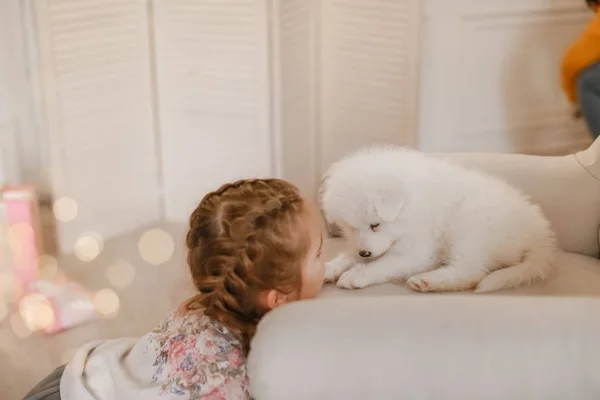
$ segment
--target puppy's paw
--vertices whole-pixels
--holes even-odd
[[[413,290],[421,292],[453,292],[473,289],[481,280],[485,273],[484,271],[476,270],[466,270],[454,267],[444,267],[416,275],[408,279],[407,283]]]
[[[347,271],[341,276],[337,282],[337,286],[341,288],[348,289],[358,289],[366,287],[370,285],[369,272],[365,265],[360,264]]]
[[[336,282],[343,273],[344,272],[334,261],[330,261],[325,263],[325,274],[324,278],[325,282]]]
[[[330,261],[325,263],[325,282],[335,282],[353,265],[345,256],[340,256]]]
[[[431,286],[429,282],[421,277],[417,275],[407,280],[407,283],[410,288],[416,291],[423,292],[427,292],[431,291]]]

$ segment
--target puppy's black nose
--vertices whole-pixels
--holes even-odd
[[[364,258],[367,258],[371,256],[373,254],[370,251],[360,250],[359,253],[360,256]]]

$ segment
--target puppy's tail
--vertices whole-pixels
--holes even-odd
[[[550,274],[552,267],[552,261],[556,253],[556,248],[552,240],[548,242],[530,249],[525,255],[521,263],[495,271],[484,278],[478,285],[475,291],[481,293],[496,291],[503,289],[514,288],[524,285],[528,285],[534,282],[544,280]]]

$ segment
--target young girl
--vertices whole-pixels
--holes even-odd
[[[573,45],[568,50],[563,59],[562,66],[562,85],[570,101],[579,106],[579,111],[584,118],[594,138],[600,137],[600,14],[598,10],[600,0],[586,0],[587,5],[595,12],[596,16]]]
[[[268,311],[291,301],[315,297],[320,291],[324,277],[324,262],[321,254],[323,241],[318,211],[292,184],[275,179],[240,181],[222,186],[219,190],[206,195],[192,215],[186,239],[188,264],[198,293],[162,321],[154,330],[137,340],[127,339],[93,342],[80,349],[68,365],[57,370],[26,396],[26,400],[57,399],[67,400],[200,399],[249,399],[248,384],[245,362],[251,339],[260,320]]]

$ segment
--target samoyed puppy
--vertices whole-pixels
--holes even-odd
[[[475,170],[470,170],[437,157],[400,147],[365,149],[349,155],[330,167],[324,178],[320,194],[320,200],[327,222],[338,225],[349,242],[347,250],[326,264],[326,281],[337,281],[337,286],[344,288],[362,288],[391,281],[405,280],[412,289],[422,292],[458,291],[474,289],[480,293],[515,287],[547,278],[557,247],[555,236],[548,221],[537,205],[532,204],[524,194],[504,181]]]

